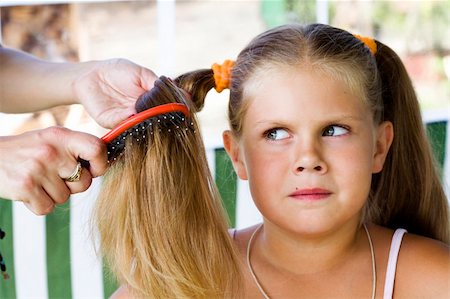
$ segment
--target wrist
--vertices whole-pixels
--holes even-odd
[[[90,79],[91,76],[96,76],[96,70],[101,62],[97,61],[88,61],[86,62],[74,63],[70,65],[71,71],[67,72],[71,77],[66,81],[70,84],[66,89],[69,93],[66,99],[67,104],[80,104],[85,105],[86,97],[81,95],[85,94],[85,92],[82,92],[82,89],[89,89]]]

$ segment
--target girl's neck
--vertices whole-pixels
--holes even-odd
[[[346,223],[338,229],[328,233],[318,236],[304,236],[279,230],[276,226],[267,221],[258,233],[254,242],[252,252],[257,255],[263,260],[272,266],[295,275],[305,275],[317,273],[322,273],[336,268],[352,259],[356,253],[367,247],[365,233],[359,223],[359,218]]]

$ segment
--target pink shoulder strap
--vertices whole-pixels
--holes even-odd
[[[401,244],[403,236],[407,231],[404,229],[397,229],[394,233],[392,238],[387,267],[386,273],[384,290],[384,294],[383,299],[391,299],[393,294],[395,277],[398,257]]]
[[[228,229],[229,236],[230,235],[233,239],[234,240],[235,238],[236,230],[235,228],[232,228]]]

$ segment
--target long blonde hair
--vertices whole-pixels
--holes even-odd
[[[194,113],[187,122],[178,128],[174,126],[154,128],[147,134],[145,142],[138,142],[132,138],[127,138],[123,155],[113,163],[105,176],[101,192],[96,205],[94,219],[100,235],[100,249],[118,280],[129,288],[134,297],[155,298],[239,298],[241,276],[238,255],[227,230],[228,225],[215,184],[208,168],[204,147]],[[136,106],[139,111],[161,104],[171,102],[181,102],[189,104],[192,112],[198,110],[166,77],[155,82],[155,87],[140,98]]]

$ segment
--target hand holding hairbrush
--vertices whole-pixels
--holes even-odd
[[[174,102],[174,99],[183,98],[185,97],[174,96],[173,92],[183,93],[169,78],[163,76],[156,80],[153,89],[140,96],[135,105],[138,113],[130,117],[118,125],[101,138],[107,144],[108,162],[110,163],[116,160],[123,152],[125,147],[125,143],[128,138],[132,138],[138,142],[146,138],[156,130],[166,129],[169,132],[186,126],[189,115],[189,109],[186,103]]]

